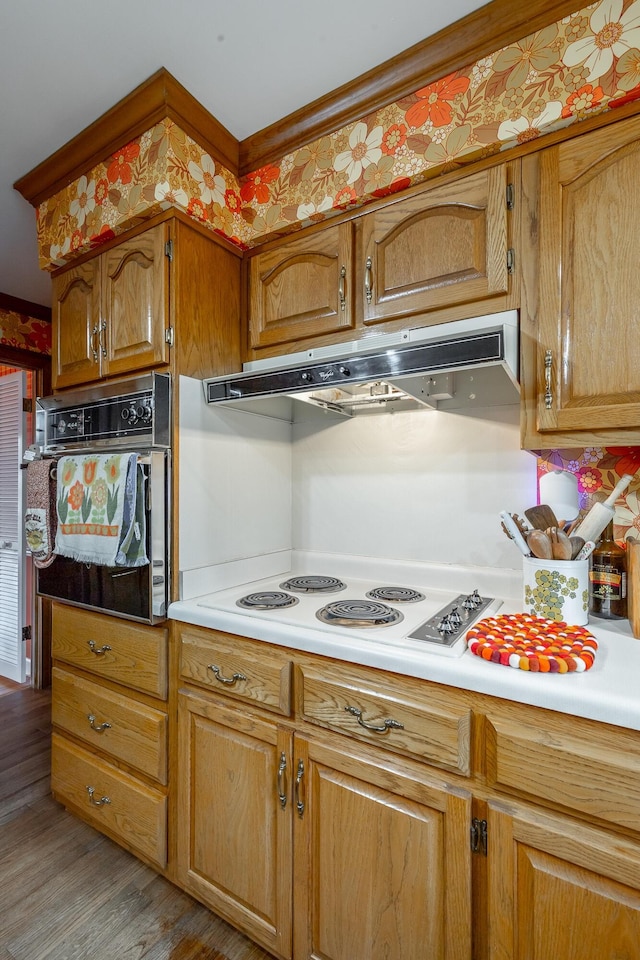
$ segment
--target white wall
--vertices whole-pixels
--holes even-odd
[[[318,428],[311,423],[291,424],[205,404],[201,382],[180,378],[180,571],[188,571],[271,554],[279,555],[291,549],[379,558],[521,569],[520,554],[500,530],[499,512],[503,509],[519,512],[536,502],[536,459],[519,449],[519,407],[496,407],[464,415],[428,410],[361,416]]]
[[[427,410],[353,418],[315,433],[307,424],[294,426],[293,463],[293,532],[295,549],[430,562],[521,568],[521,555],[500,529],[499,512],[503,509],[520,512],[536,502],[536,459],[519,449],[519,407],[497,407],[464,415]]]

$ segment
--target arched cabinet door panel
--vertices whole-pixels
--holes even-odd
[[[61,388],[92,380],[100,375],[99,335],[100,331],[100,292],[98,260],[90,260],[59,275],[53,280],[52,319],[53,360],[52,379],[54,388]]]

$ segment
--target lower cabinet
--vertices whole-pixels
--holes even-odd
[[[177,624],[179,707],[177,883],[281,960],[640,960],[640,733],[608,725],[200,628]]]
[[[471,956],[471,855],[468,841],[471,796],[431,777],[415,763],[380,756],[373,748],[345,743],[331,734],[307,737],[276,721],[258,718],[201,693],[182,691],[179,697],[179,754],[187,762],[179,777],[178,820],[180,824],[178,880],[192,894],[278,956],[330,960],[421,960],[426,956],[443,960],[468,960]]]
[[[489,904],[489,960],[637,960],[640,955],[640,851],[638,843],[618,837],[614,839],[606,832],[528,807],[493,802],[489,806],[488,822]]]

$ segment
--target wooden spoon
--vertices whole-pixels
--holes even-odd
[[[585,542],[582,537],[574,536],[570,536],[570,541],[572,545],[572,551],[571,560],[575,559],[577,555],[583,547]]]
[[[549,528],[558,526],[558,522],[554,513],[551,507],[545,504],[542,504],[529,508],[524,511],[526,517],[534,528],[545,531]]]
[[[573,548],[571,541],[563,531],[556,526],[552,526],[546,532],[551,542],[552,554],[553,559],[560,560],[571,560]]]
[[[527,535],[527,543],[532,554],[539,559],[548,560],[553,559],[552,546],[551,541],[548,535],[542,530],[535,529]]]

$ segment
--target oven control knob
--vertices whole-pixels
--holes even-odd
[[[136,419],[145,422],[150,422],[151,418],[151,408],[148,404],[144,404],[140,403],[135,407],[135,411]]]
[[[59,434],[63,434],[66,432],[67,424],[64,418],[59,418],[56,425],[57,427],[57,431]]]
[[[301,375],[301,380],[304,382],[312,382],[313,380],[312,374],[309,372],[302,372]]]
[[[342,365],[338,368],[338,372],[343,376],[348,377],[350,376],[350,369]]]
[[[135,405],[131,405],[130,407],[124,407],[121,412],[121,419],[127,423],[134,426],[138,419],[137,411]]]

